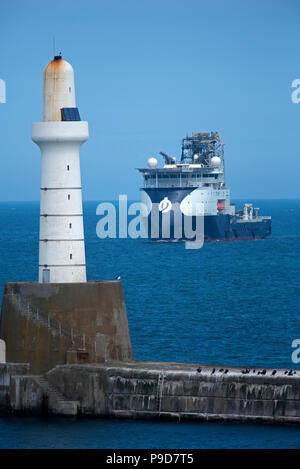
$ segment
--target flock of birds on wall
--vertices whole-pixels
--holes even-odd
[[[216,368],[213,368],[211,372],[211,376],[212,375],[217,371],[221,373],[226,374],[229,372],[229,369],[222,369],[216,370]],[[266,375],[267,371],[268,370],[264,369],[260,371],[254,370],[253,368],[252,373],[259,375]],[[293,370],[286,370],[284,373],[285,375],[292,376],[297,373]],[[240,370],[241,374],[247,374],[251,373],[251,369],[245,368],[247,369]],[[273,376],[275,376],[277,372],[277,370],[273,370],[271,374]],[[201,369],[200,367],[196,369],[198,373],[201,373]]]

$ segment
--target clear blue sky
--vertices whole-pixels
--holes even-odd
[[[92,0],[0,0],[0,77],[7,82],[7,104],[0,104],[0,145],[1,151],[0,200],[38,200],[40,183],[40,152],[30,139],[31,122],[42,120],[42,99],[43,69],[53,56],[53,35],[56,39],[56,52],[62,51],[63,57],[71,63],[75,70],[77,102],[82,118],[89,121],[90,139],[82,148],[81,160],[84,199],[97,200],[116,199],[119,193],[127,193],[130,199],[137,199],[141,180],[135,168],[144,166],[147,158],[163,151],[179,157],[182,137],[191,132],[217,130],[226,144],[225,149],[227,180],[233,198],[268,198],[299,197],[300,152],[299,143],[300,106],[291,102],[291,81],[300,77],[299,38],[300,1],[296,0]]]

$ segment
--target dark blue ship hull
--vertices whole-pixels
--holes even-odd
[[[204,241],[223,241],[244,240],[259,239],[267,237],[271,234],[271,219],[263,217],[249,221],[238,219],[232,215],[220,213],[216,215],[204,215]],[[166,196],[173,206],[176,203],[180,204],[185,197],[189,195],[195,188],[173,188],[155,189],[145,188],[144,190],[152,204],[159,204]],[[163,240],[174,240],[179,239],[175,234],[174,229],[174,214],[170,210],[170,232],[167,238],[163,236],[162,227],[162,212],[158,213],[158,218],[159,226],[154,237],[151,223],[151,212],[148,216],[148,237],[152,239]],[[196,229],[196,217],[191,216],[192,229]],[[182,214],[182,227],[184,218]],[[180,239],[185,239],[184,234]],[[181,232],[184,233],[184,227]]]

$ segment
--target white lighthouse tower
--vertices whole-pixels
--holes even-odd
[[[60,56],[55,56],[54,60],[49,63],[44,70],[44,99],[43,122],[32,123],[32,140],[40,147],[41,153],[40,224],[39,259],[39,282],[61,283],[80,282],[86,282],[86,268],[83,221],[82,200],[79,151],[81,146],[88,138],[88,122],[81,122],[75,99],[74,74],[72,66]]]

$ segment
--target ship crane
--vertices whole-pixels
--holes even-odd
[[[175,163],[174,162],[174,158],[170,157],[170,156],[163,152],[158,153],[163,156],[165,160],[165,162],[167,165]]]

